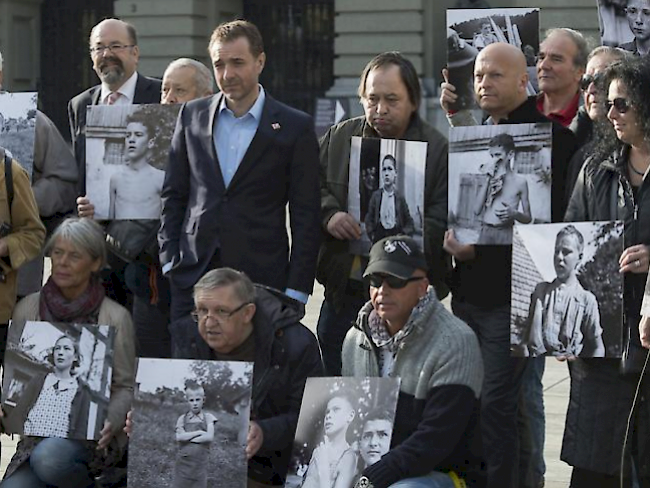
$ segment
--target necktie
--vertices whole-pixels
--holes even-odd
[[[121,94],[120,92],[110,92],[106,100],[106,104],[108,105],[112,105],[116,103],[116,101],[120,98]]]

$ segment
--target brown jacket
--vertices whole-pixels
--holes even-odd
[[[11,317],[16,298],[17,274],[16,270],[26,262],[32,259],[40,253],[45,237],[45,229],[40,220],[38,211],[27,173],[18,164],[14,159],[12,163],[12,170],[14,197],[11,212],[9,210],[5,179],[4,150],[0,149],[0,223],[4,222],[12,225],[12,232],[3,240],[8,244],[9,256],[0,259],[0,268],[6,277],[6,282],[0,282],[0,324],[6,324]]]

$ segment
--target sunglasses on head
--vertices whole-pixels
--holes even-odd
[[[376,288],[381,287],[385,282],[391,289],[399,289],[403,288],[412,282],[418,281],[426,278],[422,276],[412,277],[404,279],[390,275],[376,274],[372,274],[367,277],[371,286]]]
[[[616,98],[613,100],[608,100],[606,103],[608,112],[613,106],[617,111],[618,113],[623,114],[627,112],[631,108],[629,103],[627,99],[621,98]]]
[[[592,82],[597,85],[603,80],[603,73],[597,73],[593,75],[587,74],[583,75],[580,82],[580,86],[581,90],[586,91]]]

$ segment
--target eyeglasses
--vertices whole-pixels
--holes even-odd
[[[377,288],[382,286],[385,282],[391,289],[400,289],[406,287],[409,283],[421,280],[425,278],[424,276],[411,277],[406,279],[399,278],[391,275],[375,274],[370,274],[368,278],[370,286]]]
[[[101,45],[89,48],[91,55],[99,55],[104,54],[106,50],[112,53],[117,53],[125,49],[135,47],[135,45],[113,44],[107,46],[103,46]]]
[[[238,307],[231,311],[223,309],[210,310],[203,308],[195,309],[191,314],[195,322],[205,321],[209,316],[219,321],[225,321],[229,319],[238,312],[242,310],[246,306],[251,304],[251,302],[244,302]]]
[[[613,106],[617,111],[617,112],[621,114],[625,114],[631,107],[627,99],[621,98],[615,98],[613,101],[609,100],[606,102],[607,110],[611,110]]]
[[[580,83],[580,87],[582,91],[586,91],[593,82],[597,86],[603,80],[604,74],[602,73],[597,73],[593,75],[586,74],[582,76]]]

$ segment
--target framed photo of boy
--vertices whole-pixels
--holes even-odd
[[[159,219],[161,212],[161,194],[168,153],[180,105],[170,105],[152,104],[148,105],[97,105],[88,107],[86,134],[86,180],[87,196],[95,207],[95,218],[99,220]]]
[[[240,488],[246,486],[247,466],[245,451],[248,429],[252,384],[253,367],[251,362],[160,359],[139,358],[138,364],[133,412],[133,429],[130,440],[128,472],[128,486],[136,488],[151,486]]]
[[[26,92],[18,93],[2,92],[0,96],[0,146],[10,152],[12,156],[26,171],[32,178],[33,168],[38,92]]]
[[[623,287],[618,260],[623,250],[623,223],[618,221],[606,222],[563,223],[528,226],[515,226],[512,257],[511,346],[513,355],[531,357],[545,355],[588,358],[595,357],[620,357],[622,353],[623,327],[622,305]]]
[[[535,224],[551,222],[551,123],[540,124],[488,125],[449,128],[448,225],[454,231],[456,239],[463,244],[496,245],[511,245],[513,224]]]
[[[2,406],[5,417],[2,422],[6,433],[42,437],[55,437],[92,440],[98,440],[107,415],[111,384],[115,328],[105,325],[88,325],[27,321],[13,322],[9,328],[3,377]]]
[[[340,486],[353,486],[363,469],[377,461],[389,450],[400,382],[399,378],[372,378],[333,377],[329,378],[307,378],[285,488],[332,488]]]

